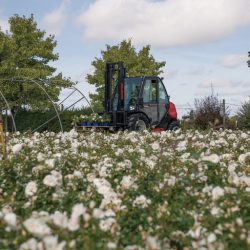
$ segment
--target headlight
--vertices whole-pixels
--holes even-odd
[[[131,111],[135,110],[135,106],[134,105],[130,105],[129,108],[130,112]]]

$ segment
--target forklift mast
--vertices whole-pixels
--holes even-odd
[[[123,65],[123,62],[117,62],[113,63],[108,63],[106,64],[105,77],[105,95],[104,106],[105,112],[112,112],[113,110],[113,95],[114,89],[118,88],[118,104],[119,110],[124,110],[124,79],[126,75],[126,71]],[[114,82],[114,78],[116,73],[117,73],[117,82]]]

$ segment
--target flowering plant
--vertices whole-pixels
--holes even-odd
[[[177,131],[164,131],[160,133],[151,133],[146,130],[140,133],[132,132],[102,133],[92,130],[81,133],[72,131],[58,134],[50,132],[28,134],[8,133],[8,160],[4,160],[0,152],[0,249],[114,249],[156,249],[250,249],[249,207],[250,179],[249,173],[250,159],[250,131],[239,131],[226,130],[201,132],[197,130]]]
[[[101,123],[108,123],[112,120],[111,119],[110,115],[105,113],[106,114],[100,115],[96,113],[91,113],[93,114],[87,115],[74,116],[73,121],[74,125],[75,124],[82,122]]]

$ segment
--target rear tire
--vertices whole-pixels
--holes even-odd
[[[146,130],[149,126],[149,122],[146,116],[140,113],[136,114],[134,114],[129,116],[128,119],[128,130],[131,131],[141,131]]]
[[[180,125],[179,121],[172,121],[169,125],[167,129],[168,130],[175,131],[179,129],[180,129]]]

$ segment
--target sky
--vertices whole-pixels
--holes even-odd
[[[213,93],[221,99],[225,99],[232,116],[237,111],[242,102],[250,100],[250,70],[247,66],[248,54],[250,50],[250,0],[102,0],[0,0],[0,26],[2,30],[8,30],[8,19],[15,14],[29,16],[33,13],[39,28],[46,31],[46,34],[54,34],[57,41],[56,51],[59,55],[59,60],[53,64],[65,77],[69,77],[78,82],[77,86],[87,97],[89,92],[94,92],[95,88],[87,83],[85,79],[87,73],[94,72],[91,63],[95,58],[101,56],[101,50],[105,50],[107,44],[116,45],[124,39],[131,39],[137,51],[147,44],[151,45],[151,53],[157,61],[166,61],[166,65],[163,70],[164,83],[172,101],[176,104],[180,116],[188,113],[194,106],[194,98],[202,98]],[[67,106],[80,98],[74,93],[67,101]],[[68,96],[71,90],[66,90],[61,95],[61,100]]]

